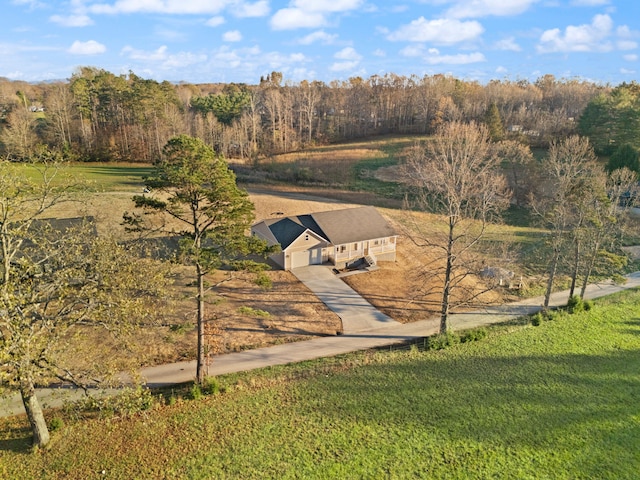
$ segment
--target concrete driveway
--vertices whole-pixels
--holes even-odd
[[[378,310],[333,273],[331,268],[323,265],[312,265],[294,269],[290,271],[321,300],[324,304],[341,318],[343,327],[343,333],[348,334],[373,330],[387,326],[400,324]]]

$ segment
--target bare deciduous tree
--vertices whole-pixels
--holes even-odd
[[[35,389],[54,380],[66,382],[85,388],[109,377],[114,378],[123,366],[115,361],[119,342],[130,338],[138,321],[148,321],[164,308],[148,305],[151,298],[162,299],[167,272],[155,269],[153,261],[133,256],[127,248],[107,239],[96,239],[94,228],[87,219],[63,220],[46,219],[45,214],[61,202],[69,199],[73,189],[58,177],[59,170],[56,164],[33,166],[0,162],[0,374],[3,385],[20,392],[33,433],[34,445],[43,446],[49,442],[49,433]],[[88,329],[99,330],[104,340],[93,349],[86,348],[85,339]]]
[[[547,228],[548,234],[546,238],[549,249],[547,286],[544,301],[544,307],[548,307],[554,283],[563,258],[569,249],[573,248],[572,272],[574,289],[582,247],[583,232],[588,223],[588,219],[603,193],[602,188],[598,188],[598,171],[603,171],[596,163],[593,151],[587,138],[574,135],[561,142],[554,142],[551,146],[547,157],[540,166],[544,181],[537,192],[531,197],[531,205],[534,212],[540,219],[543,226]]]
[[[446,228],[442,236],[424,230],[412,239],[418,243],[434,247],[441,252],[440,259],[444,266],[430,264],[428,273],[437,275],[442,283],[442,295],[440,333],[446,333],[448,326],[448,317],[453,304],[453,292],[462,289],[468,276],[478,272],[474,265],[467,262],[473,251],[485,234],[488,223],[509,205],[510,193],[507,188],[506,181],[499,168],[499,160],[493,153],[486,127],[473,123],[469,124],[454,122],[441,127],[433,139],[423,145],[416,145],[409,153],[404,171],[409,184],[414,188],[417,207],[445,215]]]

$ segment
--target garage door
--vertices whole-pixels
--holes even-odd
[[[290,268],[296,268],[313,264],[322,264],[322,252],[321,248],[298,252],[293,252],[291,255],[291,264]]]

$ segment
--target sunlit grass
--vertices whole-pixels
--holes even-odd
[[[230,387],[227,393],[198,401],[178,402],[130,419],[91,421],[70,424],[55,434],[51,450],[28,455],[16,441],[4,440],[5,451],[0,454],[0,475],[4,478],[95,478],[103,469],[110,478],[467,478],[569,479],[573,478],[634,479],[640,467],[640,418],[637,407],[640,388],[640,293],[632,291],[599,301],[591,311],[542,323],[539,327],[515,325],[493,329],[486,339],[435,352],[404,351],[359,353],[342,357],[230,376],[221,381]]]
[[[67,164],[59,169],[54,179],[54,184],[80,182],[91,190],[100,191],[116,191],[129,190],[133,187],[143,186],[143,177],[152,174],[152,167],[148,165],[137,164],[105,163],[73,163]],[[39,172],[43,170],[43,165],[15,164],[14,168],[20,173],[34,180],[41,180],[43,176]]]

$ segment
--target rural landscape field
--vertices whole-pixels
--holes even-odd
[[[19,395],[26,415],[0,418],[0,478],[569,478],[630,479],[637,477],[640,427],[637,409],[640,296],[634,289],[592,302],[584,294],[593,282],[623,283],[626,274],[639,270],[640,221],[638,214],[639,133],[640,90],[636,83],[614,86],[542,76],[537,82],[493,82],[487,85],[440,76],[404,79],[392,75],[351,82],[287,84],[276,71],[257,84],[170,84],[83,66],[69,81],[38,85],[0,80],[0,152],[0,373],[4,395]],[[317,240],[322,257],[312,257],[306,243],[302,257],[370,303],[373,311],[401,328],[429,319],[438,331],[403,344],[259,370],[208,377],[208,366],[222,355],[274,346],[316,345],[308,340],[376,336],[374,330],[347,331],[340,308],[316,294],[286,267],[287,247]],[[305,216],[366,206],[371,217],[340,225],[341,232],[367,228],[380,216],[386,232],[334,242]],[[536,313],[467,331],[455,331],[450,316],[534,298]],[[148,367],[188,361],[191,382],[147,389],[139,371]],[[92,393],[110,391],[51,409],[38,395],[48,385]],[[288,232],[251,230],[260,220],[295,227]],[[551,294],[569,289],[566,305],[553,309]],[[376,259],[372,246],[391,249],[393,256]]]

